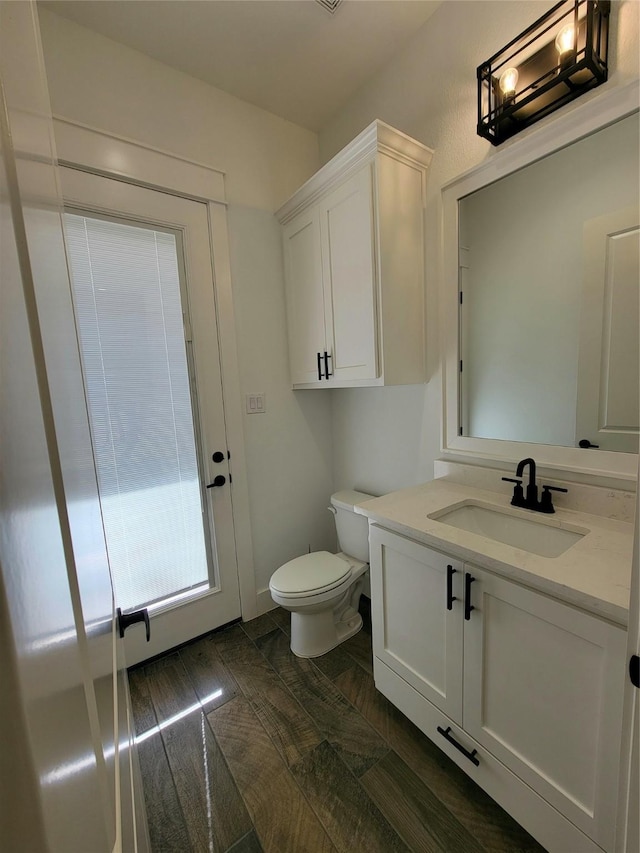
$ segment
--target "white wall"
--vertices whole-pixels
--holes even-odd
[[[335,453],[334,480],[336,487],[372,482],[377,491],[386,491],[433,478],[433,460],[440,455],[441,403],[439,368],[439,326],[438,303],[441,200],[441,188],[448,181],[490,157],[499,157],[502,150],[518,143],[536,129],[532,128],[496,149],[476,135],[476,67],[550,8],[547,0],[490,0],[446,0],[403,51],[356,94],[320,133],[320,150],[323,163],[375,118],[382,119],[435,149],[428,181],[426,206],[427,296],[427,363],[429,380],[426,386],[380,389],[370,395],[362,391],[334,391],[333,433]],[[640,76],[638,65],[640,3],[633,0],[612,3],[609,89]],[[563,109],[568,110],[603,91],[604,86]],[[391,448],[391,452],[380,453],[381,447]]]
[[[331,395],[295,394],[290,390],[286,345],[283,273],[279,231],[273,213],[318,167],[318,136],[45,10],[39,10],[47,73],[54,114],[148,144],[212,166],[225,172],[232,271],[242,394],[264,390],[268,406],[266,414],[244,416],[251,519],[257,588],[265,590],[271,573],[286,560],[306,551],[310,543],[314,549],[334,547],[335,538],[325,507],[332,488]],[[271,603],[267,593],[262,595],[259,606]]]

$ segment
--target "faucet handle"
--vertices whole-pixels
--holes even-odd
[[[511,482],[515,484],[511,504],[515,506],[524,506],[525,501],[523,488],[521,479],[506,477],[502,477],[501,479],[507,482]]]
[[[551,491],[567,493],[568,489],[561,487],[556,487],[549,485],[542,485],[542,494],[540,504],[540,511],[547,513],[554,513],[555,511],[552,501]]]

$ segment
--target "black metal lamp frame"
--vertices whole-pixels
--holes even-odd
[[[604,83],[608,75],[607,61],[610,0],[562,0],[533,24],[485,62],[477,68],[478,92],[478,134],[497,145],[588,91]],[[568,24],[574,25],[574,46],[560,56],[555,45],[556,34]],[[507,94],[501,91],[499,83],[501,76],[507,68],[516,68],[518,72],[517,88]]]

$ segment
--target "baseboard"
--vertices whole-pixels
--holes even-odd
[[[272,610],[277,607],[272,598],[268,587],[262,590],[258,590],[256,597],[257,601],[257,615],[259,616]]]

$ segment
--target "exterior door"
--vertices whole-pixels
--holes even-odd
[[[135,762],[128,730],[126,696],[116,685],[126,681],[121,643],[115,642],[114,605],[101,521],[61,223],[61,204],[52,143],[53,131],[34,3],[0,3],[0,240],[2,247],[2,286],[0,290],[0,585],[0,624],[3,685],[0,720],[5,736],[2,749],[3,797],[0,834],[2,850],[46,850],[56,853],[148,850],[143,799],[131,800]]]
[[[82,358],[103,520],[118,606],[126,613],[146,608],[150,618],[150,642],[146,642],[144,627],[136,624],[125,634],[127,664],[132,665],[241,616],[230,489],[230,469],[225,432],[207,205],[101,176],[66,168],[62,170],[67,246],[73,282],[74,308]]]

